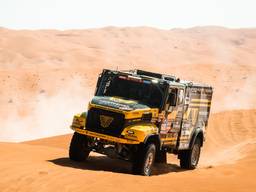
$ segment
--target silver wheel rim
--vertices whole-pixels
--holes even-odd
[[[154,159],[153,154],[154,153],[149,153],[145,163],[145,172],[148,174],[150,171],[151,167],[153,163],[153,157]]]
[[[196,166],[198,162],[198,158],[200,153],[200,149],[199,145],[194,145],[191,156],[191,162],[193,166]]]

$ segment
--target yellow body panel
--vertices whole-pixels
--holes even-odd
[[[84,126],[86,122],[86,118],[81,116],[81,114],[76,114],[75,116],[74,114],[72,125],[72,127],[83,127]]]
[[[82,115],[78,114],[74,116],[72,126],[71,124],[71,129],[81,134],[87,135],[93,137],[102,139],[114,142],[126,144],[138,144],[141,142],[143,142],[148,135],[157,133],[158,129],[155,124],[147,123],[141,123],[136,125],[132,125],[127,127],[123,130],[121,134],[124,138],[115,137],[90,131],[86,130],[87,129],[82,129],[85,125],[86,118],[80,116]]]
[[[207,99],[191,99],[191,102],[195,102],[206,103],[211,103],[211,100]]]
[[[193,107],[210,107],[211,105],[211,104],[197,103],[192,103],[188,106]]]
[[[122,136],[123,134],[124,138],[135,140],[140,141],[138,142],[143,142],[147,136],[153,134],[157,134],[158,130],[158,127],[157,129],[156,125],[149,123],[143,123],[136,125],[132,125],[125,128],[121,134]]]

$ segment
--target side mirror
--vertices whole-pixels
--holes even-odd
[[[169,114],[171,112],[172,112],[174,107],[173,106],[169,106],[168,109]]]
[[[189,97],[186,97],[185,100],[185,105],[188,105],[190,100]]]
[[[184,100],[184,91],[182,88],[180,91],[179,89],[178,100],[178,104],[183,104]]]

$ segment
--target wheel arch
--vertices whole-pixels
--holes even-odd
[[[198,128],[194,131],[192,138],[190,142],[189,148],[193,148],[192,147],[194,144],[197,138],[200,139],[201,145],[202,148],[204,141],[204,134],[202,129]]]
[[[145,145],[149,143],[154,143],[156,146],[157,153],[161,148],[161,145],[160,136],[155,134],[150,134],[152,135],[148,135],[144,140],[143,144],[145,144]]]

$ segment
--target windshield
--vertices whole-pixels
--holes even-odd
[[[144,80],[133,78],[130,79],[126,77],[122,76],[108,76],[110,77],[106,79],[107,80],[102,82],[101,87],[102,92],[98,95],[105,96],[113,96],[120,97],[125,99],[136,100],[140,103],[144,104],[152,108],[161,108],[164,93],[163,88],[161,88],[159,84],[155,84],[148,80]]]

